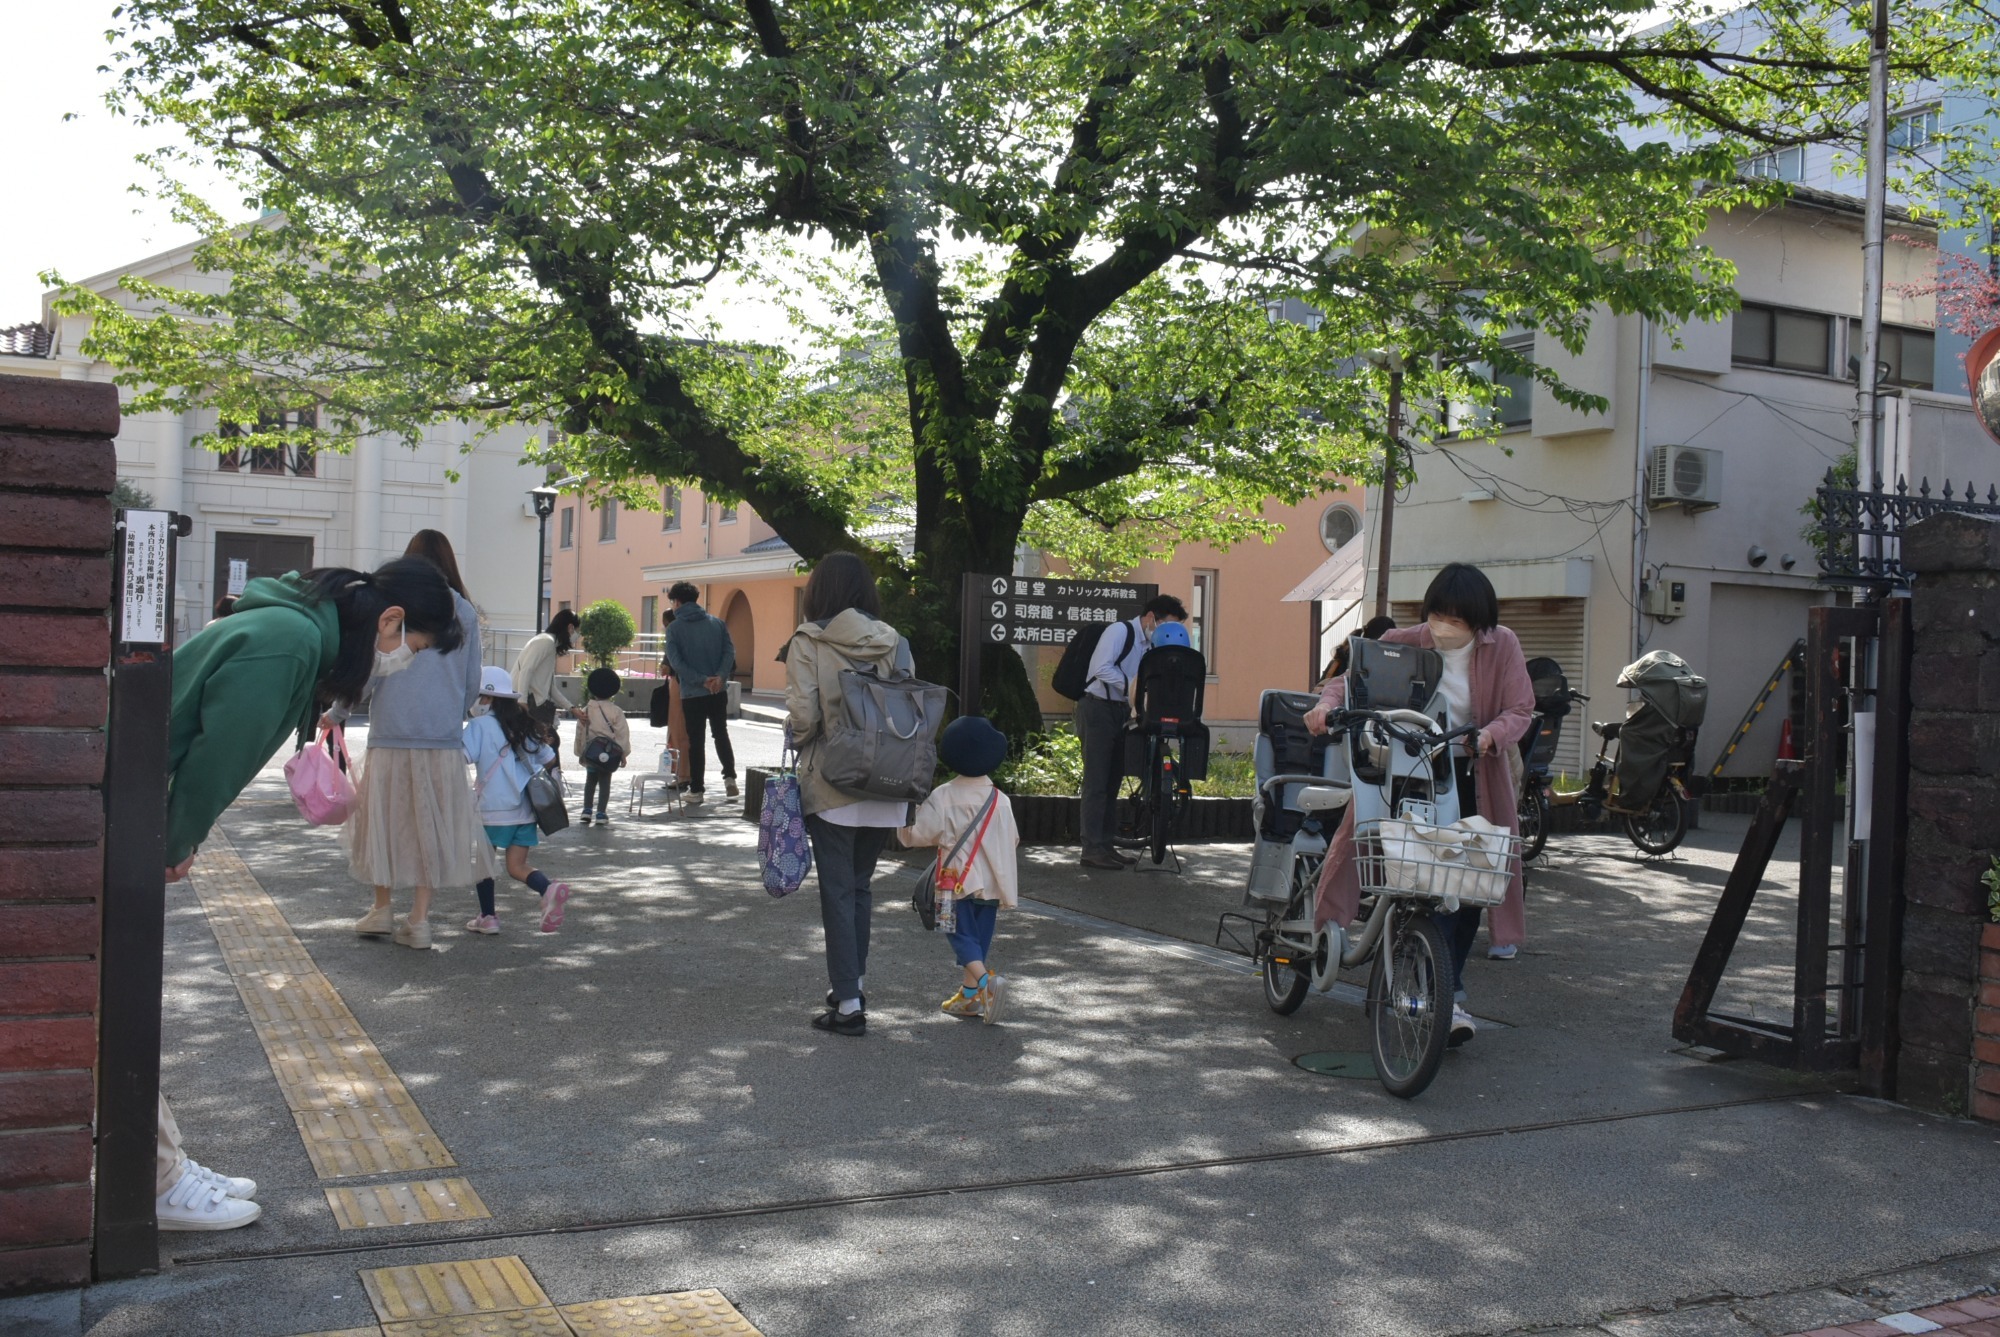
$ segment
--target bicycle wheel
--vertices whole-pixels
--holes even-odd
[[[1531,778],[1518,803],[1518,814],[1522,844],[1521,856],[1524,862],[1533,860],[1541,853],[1545,845],[1551,819],[1551,808],[1546,790]]]
[[[1435,1077],[1445,1052],[1450,1028],[1452,996],[1451,968],[1442,935],[1428,912],[1396,907],[1384,941],[1377,948],[1369,998],[1373,1055],[1381,1084],[1390,1094],[1407,1100],[1421,1094]]]
[[[1661,855],[1672,851],[1684,838],[1688,828],[1689,816],[1686,805],[1675,786],[1670,781],[1662,784],[1661,790],[1645,813],[1624,816],[1626,834],[1641,851],[1654,855]]]
[[[1262,973],[1265,997],[1270,1009],[1279,1015],[1290,1015],[1302,1005],[1311,984],[1310,969],[1293,964],[1279,964],[1267,953],[1263,962]],[[1307,899],[1315,892],[1317,866],[1295,858],[1290,900],[1279,921],[1298,921],[1306,916]]]
[[[1175,750],[1163,739],[1151,778],[1154,791],[1151,795],[1150,830],[1146,832],[1149,837],[1152,862],[1156,865],[1164,864],[1175,809],[1178,766]]]

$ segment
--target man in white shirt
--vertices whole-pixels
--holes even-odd
[[[1119,871],[1136,861],[1116,848],[1114,809],[1123,774],[1124,732],[1130,713],[1130,685],[1159,621],[1187,621],[1187,611],[1180,598],[1161,594],[1147,603],[1138,617],[1105,628],[1094,650],[1083,696],[1077,702],[1073,723],[1083,748],[1083,772],[1080,819],[1083,867]]]

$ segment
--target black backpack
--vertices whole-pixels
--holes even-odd
[[[1086,693],[1092,658],[1103,635],[1113,624],[1095,624],[1083,630],[1067,645],[1051,679],[1051,688],[1069,700],[1081,700]],[[1119,622],[1127,637],[1120,659],[1131,652],[1136,634],[1130,620]]]

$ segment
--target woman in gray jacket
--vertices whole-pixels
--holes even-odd
[[[907,824],[909,804],[854,795],[835,787],[819,772],[827,719],[837,717],[844,707],[839,675],[843,670],[910,671],[912,661],[908,642],[882,618],[875,580],[859,556],[836,551],[817,564],[803,594],[804,619],[786,649],[788,731],[799,752],[798,770],[802,802],[819,885],[830,988],[826,1010],[812,1019],[814,1028],[854,1037],[865,1033],[865,1001],[862,990],[867,964],[872,908],[871,879],[880,854],[896,829]]]
[[[428,913],[435,888],[471,887],[482,878],[494,876],[495,862],[478,819],[463,752],[462,731],[467,712],[480,695],[481,649],[478,613],[467,597],[450,543],[440,531],[426,529],[412,537],[404,556],[426,558],[440,569],[451,588],[462,640],[452,652],[417,655],[402,672],[370,682],[368,745],[355,810],[342,832],[353,877],[374,890],[374,906],[354,927],[362,935],[392,935],[395,943],[420,950],[433,945]],[[392,913],[392,892],[399,887],[414,889],[409,918],[398,921]]]

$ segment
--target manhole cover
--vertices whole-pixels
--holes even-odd
[[[1293,1060],[1295,1065],[1306,1071],[1325,1076],[1369,1080],[1377,1079],[1377,1072],[1371,1055],[1361,1052],[1319,1051],[1301,1055]]]

